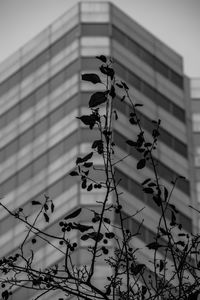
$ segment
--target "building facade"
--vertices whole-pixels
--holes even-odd
[[[22,207],[34,215],[38,212],[31,205],[31,200],[39,200],[47,193],[54,201],[56,211],[47,228],[42,224],[44,230],[52,230],[56,233],[56,223],[68,212],[79,206],[96,207],[96,200],[102,199],[104,192],[98,191],[88,193],[82,190],[78,181],[68,175],[73,168],[76,157],[87,152],[93,140],[92,134],[76,118],[88,110],[88,101],[94,87],[86,83],[82,83],[80,75],[86,72],[96,72],[100,64],[94,57],[102,54],[113,57],[117,77],[126,82],[130,88],[130,93],[135,101],[144,104],[141,113],[141,121],[148,137],[151,133],[153,119],[161,119],[161,125],[157,156],[159,164],[159,175],[166,186],[171,188],[170,181],[179,176],[185,176],[187,180],[179,180],[172,199],[179,211],[179,220],[187,232],[196,231],[198,218],[188,205],[196,206],[193,167],[193,153],[191,131],[191,119],[189,79],[183,74],[183,62],[180,56],[116,7],[110,3],[96,3],[82,2],[75,6],[4,62],[0,65],[0,162],[1,166],[0,179],[0,193],[4,203],[11,209]],[[152,168],[138,172],[135,167],[138,157],[134,152],[116,168],[116,172],[121,180],[120,187],[123,192],[124,214],[127,215],[145,206],[142,218],[144,222],[144,233],[138,241],[138,248],[151,241],[160,214],[156,208],[142,192],[140,183],[148,176],[153,176]],[[4,256],[16,249],[24,237],[24,228],[4,211],[0,210],[0,255]],[[114,134],[119,153],[124,154],[129,151],[124,141],[131,138],[133,134],[128,122],[129,105],[116,100],[116,109],[120,120],[114,126]],[[61,259],[51,248],[42,244],[37,245],[38,264],[44,267]],[[32,292],[17,290],[13,299],[31,299]],[[140,220],[131,219],[126,226],[133,228]],[[143,256],[147,255],[144,248]],[[101,274],[101,265],[98,272]]]
[[[195,174],[196,193],[197,195],[197,208],[199,211],[200,195],[200,79],[198,78],[192,78],[191,81],[191,92],[192,110],[192,114],[193,134],[194,154]]]

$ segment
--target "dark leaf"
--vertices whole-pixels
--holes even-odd
[[[6,290],[2,292],[2,298],[5,300],[7,300],[9,297],[9,292]]]
[[[126,84],[126,83],[121,81],[121,83],[123,86],[125,90],[129,90],[129,88]]]
[[[149,243],[146,247],[148,247],[150,249],[156,250],[161,247],[162,247],[159,243],[155,242],[151,242],[153,243]]]
[[[93,164],[93,162],[86,162],[86,164],[85,162],[83,166],[87,168],[90,168]]]
[[[146,164],[146,160],[145,159],[141,159],[137,164],[137,169],[143,169],[144,168]]]
[[[153,194],[154,190],[153,189],[149,187],[145,187],[144,189],[143,187],[143,191],[148,194]]]
[[[148,183],[150,180],[151,182],[151,178],[149,178],[145,179],[142,183],[142,185],[144,185]]]
[[[131,270],[132,274],[136,276],[137,275],[142,271],[145,266],[144,264],[139,264],[135,266],[132,264],[131,266]]]
[[[135,118],[131,117],[129,120],[129,121],[132,125],[136,125],[137,124],[137,120],[136,122]]]
[[[98,56],[95,57],[105,63],[107,62],[107,60],[106,56],[102,55]]]
[[[160,272],[162,272],[163,268],[164,270],[164,265],[165,265],[163,260],[160,260],[159,271]]]
[[[75,229],[79,230],[80,232],[84,232],[90,230],[88,229],[93,229],[93,226],[90,226],[84,225],[77,223],[73,223]]]
[[[115,98],[116,94],[114,85],[112,85],[110,90],[109,95],[113,98]]]
[[[99,232],[100,233],[94,232],[88,234],[90,238],[91,238],[96,241],[98,241],[98,242],[102,240],[103,236],[103,234]]]
[[[82,189],[86,189],[87,185],[87,181],[85,180],[83,180],[81,185]]]
[[[81,212],[82,210],[82,208],[79,208],[73,212],[72,213],[68,215],[64,218],[65,220],[77,217]]]
[[[110,239],[114,238],[115,234],[112,232],[106,232],[105,235],[108,239]]]
[[[106,218],[103,218],[103,221],[108,224],[110,224],[110,219]]]
[[[160,134],[158,130],[157,129],[153,129],[152,133],[152,137],[155,138],[159,136]]]
[[[78,176],[80,174],[76,171],[72,171],[68,174],[71,176]]]
[[[121,101],[122,102],[125,100],[126,96],[124,96],[126,95],[122,96]]]
[[[44,206],[44,210],[47,211],[49,208],[47,204],[45,202]]]
[[[164,200],[167,201],[168,197],[168,191],[166,187],[164,187]]]
[[[40,205],[42,204],[38,201],[34,200],[33,199],[31,203],[33,204],[31,205]]]
[[[111,79],[111,81],[114,77],[114,73],[115,75],[114,69],[107,66],[101,65],[101,67],[99,68],[102,73],[112,78]]]
[[[82,158],[82,162],[85,162],[92,158],[93,154],[93,152],[91,152]]]
[[[54,205],[52,201],[51,204],[51,211],[53,214],[55,206]]]
[[[88,73],[86,74],[82,74],[82,80],[92,82],[94,84],[101,83],[101,81],[98,75],[93,73]]]
[[[88,240],[89,236],[88,234],[83,234],[85,235],[81,236],[81,240],[85,241]]]
[[[178,210],[177,210],[175,205],[171,204],[169,204],[169,205],[175,213],[178,213]]]
[[[100,146],[103,145],[103,141],[101,140],[95,140],[92,145],[93,150],[94,149],[100,145]]]
[[[159,195],[155,195],[154,197],[153,195],[153,199],[156,204],[160,207],[162,202],[162,200]]]
[[[96,122],[96,119],[94,115],[84,115],[80,117],[76,117],[76,118],[81,120],[85,125],[89,125],[89,126],[91,130],[94,126]]]
[[[93,184],[92,183],[87,187],[87,191],[91,191],[93,188]]]
[[[130,146],[136,146],[137,144],[137,143],[131,140],[127,140],[126,143]]]
[[[176,244],[181,246],[184,247],[185,245],[184,241],[178,241]]]
[[[89,103],[89,107],[92,108],[93,108],[100,105],[101,104],[105,103],[107,100],[107,96],[108,92],[107,91],[105,92],[95,92],[91,97]]]
[[[49,218],[47,214],[45,213],[43,213],[44,217],[46,222],[49,222]]]
[[[123,88],[123,85],[118,83],[116,83],[116,86],[120,87],[118,88]]]
[[[81,157],[77,157],[76,161],[76,165],[77,165],[83,162]]]
[[[118,115],[116,111],[116,110],[113,111],[115,115],[115,120],[118,120]]]
[[[144,104],[137,103],[133,106],[138,107],[142,107],[143,105]]]

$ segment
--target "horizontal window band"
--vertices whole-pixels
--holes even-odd
[[[185,113],[184,109],[183,109],[174,103],[168,98],[163,94],[159,92],[156,88],[153,87],[130,70],[114,58],[114,68],[116,72],[116,74],[120,76],[119,77],[123,78],[123,80],[132,86],[142,94],[149,98],[149,99],[157,105],[161,107],[168,112],[173,115],[183,123],[185,124]],[[98,70],[99,66],[99,62],[94,58],[92,57],[88,57],[86,58],[82,58],[81,63],[82,61],[82,65],[81,69],[86,70]]]
[[[159,213],[160,213],[160,209],[155,203],[152,199],[150,195],[143,192],[141,183],[136,182],[133,178],[131,178],[126,174],[117,168],[116,169],[116,180],[119,181],[120,179],[119,185],[131,194],[152,208]],[[178,217],[177,222],[180,222],[185,230],[189,232],[192,232],[192,219],[187,216],[180,211],[179,212],[176,216]],[[171,215],[168,209],[166,212],[166,216],[169,220],[171,219]]]
[[[137,151],[134,147],[130,147],[126,142],[127,138],[117,131],[115,129],[114,134],[114,140],[117,146],[118,146],[123,150],[128,153],[130,153],[138,162],[142,157],[141,153],[137,152]],[[158,166],[157,171],[159,176],[169,182],[172,180],[175,180],[175,178],[182,176],[171,169],[162,162],[161,161],[156,159]],[[176,187],[187,195],[189,196],[190,194],[190,185],[189,181],[187,179],[183,180],[178,180]],[[151,163],[147,163],[147,167],[153,170],[153,167]]]
[[[183,87],[183,77],[173,70],[163,62],[151,53],[138,43],[128,36],[118,28],[114,25],[108,24],[84,23],[80,24],[74,27],[53,43],[49,47],[44,50],[38,55],[27,63],[19,70],[4,80],[0,85],[0,97],[13,87],[21,82],[25,78],[32,73],[33,73],[45,63],[49,61],[53,57],[63,50],[69,44],[78,37],[83,36],[110,36],[124,45],[142,60],[177,86],[182,89]]]

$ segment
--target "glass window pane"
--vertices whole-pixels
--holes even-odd
[[[109,34],[109,25],[107,24],[95,23],[97,24],[92,23],[86,24],[88,23],[83,23],[81,26],[81,32],[83,36],[108,36]]]

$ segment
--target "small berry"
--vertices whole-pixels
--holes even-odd
[[[36,239],[34,237],[32,240],[33,245],[34,244],[36,243]]]

